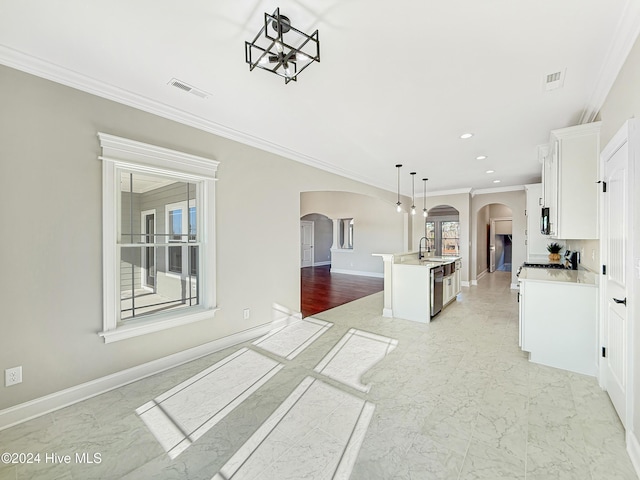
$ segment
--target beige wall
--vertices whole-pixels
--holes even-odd
[[[601,148],[605,147],[610,140],[629,118],[640,116],[640,40],[637,40],[605,101],[600,111],[600,118],[603,122],[601,133]],[[636,406],[633,423],[633,429],[636,440],[640,442],[640,389],[640,327],[640,309],[636,306],[640,297],[640,281],[635,274],[631,298],[629,302],[631,313],[630,318],[634,323],[634,358],[633,362],[636,367],[634,371],[634,397]],[[635,233],[634,244],[634,265],[640,261],[640,208],[634,208],[634,229]],[[636,158],[635,165],[635,184],[633,206],[640,206],[640,165]]]
[[[349,191],[383,199],[392,206],[396,195],[262,151],[0,65],[0,205],[0,225],[9,241],[0,249],[2,313],[0,339],[0,371],[22,364],[24,383],[7,388],[0,385],[0,409],[8,407],[148,362],[271,321],[273,302],[297,311],[300,306],[299,248],[300,192],[314,190]],[[219,160],[217,188],[217,294],[220,311],[210,320],[105,345],[97,333],[102,330],[101,170],[97,135],[99,131]],[[251,320],[243,320],[242,309],[251,308]]]
[[[300,198],[300,212],[301,216],[311,213],[320,213],[332,219],[345,218],[354,218],[354,247],[352,251],[346,252],[332,252],[331,264],[332,270],[351,271],[358,273],[382,275],[383,271],[383,264],[380,257],[373,257],[372,253],[393,253],[403,251],[404,213],[397,213],[393,203],[371,196],[346,192],[302,192]]]

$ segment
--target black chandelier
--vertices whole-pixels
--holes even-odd
[[[252,42],[245,41],[245,52],[246,62],[250,67],[250,71],[257,67],[284,77],[286,84],[293,80],[297,82],[297,76],[312,63],[320,61],[319,33],[317,29],[313,34],[308,35],[292,26],[288,17],[280,14],[278,7],[272,15],[264,13],[264,24]],[[273,32],[268,29],[270,25]]]

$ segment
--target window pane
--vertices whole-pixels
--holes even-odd
[[[169,253],[168,258],[169,262],[168,267],[168,271],[174,273],[182,273],[182,246],[177,246],[175,247],[168,247],[168,251]]]
[[[197,223],[196,208],[197,207],[190,207],[189,210],[189,223],[188,227],[189,231],[189,241],[196,241],[197,228],[196,230]]]
[[[150,248],[142,246],[138,247],[121,247],[120,278],[120,320],[126,321],[143,316],[167,311],[180,309],[199,304],[198,278],[198,246],[190,246],[192,273],[184,278],[173,276],[168,276],[158,269],[155,285],[150,286],[145,283],[144,260],[149,254]],[[155,264],[161,264],[166,253],[166,247],[155,247]],[[180,250],[187,247],[177,246],[167,248]]]
[[[182,241],[181,233],[182,235],[182,209],[172,210],[169,213],[169,241]]]
[[[435,222],[431,221],[426,221],[426,239],[427,237],[426,247],[427,251],[431,252],[435,251]]]
[[[459,222],[452,221],[448,222],[444,221],[446,222],[442,222],[442,255],[458,255],[459,251]]]

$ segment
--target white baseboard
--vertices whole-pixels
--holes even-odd
[[[322,262],[316,262],[312,265],[315,266],[322,266],[331,265],[331,261],[324,261]]]
[[[389,318],[393,318],[393,310],[388,308],[383,308],[383,317]]]
[[[514,290],[518,290],[519,288],[519,284],[517,283],[512,283],[510,288]]]
[[[476,280],[472,280],[471,282],[471,286],[476,286],[478,285],[478,281]]]
[[[382,273],[372,272],[358,271],[342,269],[335,269],[331,268],[331,273],[346,274],[352,275],[372,277],[379,278],[384,278],[384,274]]]
[[[476,280],[479,280],[485,276],[489,273],[487,269],[484,270],[478,274],[477,275]]]
[[[281,318],[276,321],[262,325],[174,354],[94,380],[5,409],[0,411],[0,431],[23,422],[131,383],[227,348],[259,337],[266,334],[276,326],[281,325],[288,320]]]
[[[640,443],[638,439],[634,433],[630,431],[627,431],[626,439],[627,447],[627,451],[631,459],[633,465],[639,478],[640,478]]]
[[[470,282],[468,281],[461,281],[461,286],[464,287],[470,287]],[[477,286],[477,281],[476,284]]]

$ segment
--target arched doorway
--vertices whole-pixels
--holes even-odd
[[[485,275],[497,271],[511,272],[513,260],[513,211],[508,206],[498,203],[489,203],[478,210],[476,220],[476,247],[476,262],[477,280]]]

